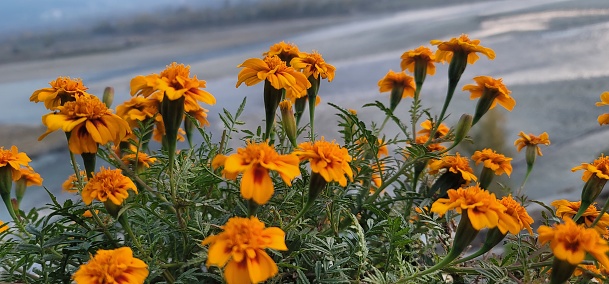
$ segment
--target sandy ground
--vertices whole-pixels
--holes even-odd
[[[594,106],[601,93],[609,90],[609,53],[605,50],[609,43],[609,1],[599,0],[581,1],[538,0],[534,1],[498,1],[413,11],[398,11],[380,16],[358,16],[336,19],[320,19],[253,25],[203,33],[192,32],[169,35],[166,42],[105,53],[0,65],[0,83],[6,91],[6,103],[0,106],[0,124],[38,127],[44,106],[26,102],[32,91],[46,86],[47,82],[62,74],[82,78],[93,94],[100,94],[105,86],[114,86],[117,92],[116,103],[127,99],[130,77],[160,72],[169,62],[176,61],[192,65],[192,72],[208,82],[207,90],[216,96],[218,103],[210,108],[210,131],[218,138],[221,126],[217,114],[225,108],[233,112],[245,96],[249,101],[243,118],[248,129],[262,125],[262,86],[235,88],[239,63],[250,57],[257,57],[273,43],[284,40],[298,44],[301,50],[319,50],[327,61],[337,67],[336,79],[331,83],[323,82],[320,91],[323,101],[317,113],[318,134],[338,139],[335,112],[326,102],[331,102],[357,110],[364,121],[382,121],[383,113],[371,108],[361,108],[363,104],[377,100],[388,101],[388,94],[379,94],[377,82],[390,69],[399,70],[400,56],[406,50],[428,44],[430,39],[448,39],[466,32],[497,52],[494,62],[482,57],[474,66],[468,66],[460,85],[473,83],[472,77],[483,75],[503,78],[518,103],[513,111],[498,110],[505,118],[505,144],[510,148],[519,130],[536,134],[547,131],[553,144],[543,149],[545,155],[539,158],[526,188],[529,197],[547,202],[559,198],[577,199],[583,183],[579,172],[573,173],[569,170],[583,162],[590,162],[609,147],[609,128],[599,127],[595,117],[608,110]],[[61,134],[55,143],[45,144],[39,151],[60,148],[60,154],[43,156],[35,165],[47,180],[44,185],[55,191],[69,172],[69,168],[60,169],[56,167],[67,160],[61,149]],[[438,114],[446,91],[446,65],[439,65],[437,76],[429,77],[422,90],[423,103],[433,113]],[[452,124],[464,113],[472,113],[476,105],[465,92],[457,91],[449,111],[448,124]],[[520,184],[525,171],[524,154],[512,150],[514,171],[508,183],[513,186]],[[0,145],[10,145],[6,138],[14,136],[0,127]],[[407,118],[407,99],[398,108],[399,116]],[[393,137],[399,130],[390,123],[384,133]],[[31,204],[42,205],[47,197],[43,196]]]

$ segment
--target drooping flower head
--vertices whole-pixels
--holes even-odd
[[[462,211],[466,211],[473,228],[478,231],[484,228],[494,228],[500,225],[500,218],[502,221],[502,228],[504,223],[506,224],[504,228],[507,232],[510,227],[514,227],[514,220],[505,213],[506,209],[496,198],[494,194],[477,186],[472,186],[465,188],[453,189],[447,190],[448,198],[440,198],[432,204],[431,211],[443,216],[449,210],[455,209],[461,215]]]
[[[467,157],[463,157],[457,152],[453,157],[448,155],[441,158],[443,159],[431,161],[429,165],[430,170],[429,173],[432,174],[437,174],[440,170],[444,169],[448,172],[461,175],[464,180],[468,182],[477,180],[469,163],[469,159]]]
[[[95,255],[85,264],[81,265],[77,271],[73,274],[72,279],[78,284],[99,284],[114,283],[135,284],[144,283],[149,273],[147,264],[140,259],[134,258],[131,248],[127,247],[122,247],[114,250],[98,250]]]
[[[268,81],[273,88],[279,90],[286,89],[286,98],[293,100],[302,97],[306,95],[306,90],[312,85],[305,75],[286,65],[286,62],[281,60],[277,55],[271,56],[267,56],[263,59],[255,58],[248,59],[238,66],[243,68],[238,75],[237,88],[244,82],[247,86],[251,86],[263,81]]]
[[[75,101],[71,101],[62,106],[57,107],[58,112],[47,114],[42,117],[42,122],[49,129],[37,140],[41,140],[49,134],[59,129],[67,133],[70,133],[68,143],[70,151],[75,154],[90,153],[96,153],[99,144],[106,144],[112,140],[116,146],[130,131],[128,123],[108,109],[104,103],[99,100],[96,96],[90,95],[77,96]]]
[[[208,256],[206,264],[208,267],[213,265],[224,269],[224,275],[225,279],[228,284],[243,283],[256,283],[263,282],[272,277],[278,273],[278,267],[271,257],[264,250],[268,248],[278,250],[287,250],[285,242],[285,234],[280,228],[274,227],[265,228],[265,224],[253,216],[249,218],[234,217],[229,219],[226,224],[222,227],[223,231],[216,235],[209,236],[202,241],[202,245],[209,245]]]
[[[429,47],[421,46],[411,50],[407,51],[402,54],[401,57],[402,60],[400,65],[402,70],[403,71],[407,69],[417,77],[417,75],[422,76],[426,74],[433,75],[435,74],[435,63],[436,61],[435,56]],[[422,70],[417,70],[417,67],[421,69]]]
[[[467,34],[463,34],[457,38],[453,38],[448,41],[434,40],[430,41],[432,45],[437,45],[438,49],[435,54],[436,60],[450,62],[456,53],[461,53],[467,55],[467,64],[474,64],[479,58],[478,53],[484,54],[491,60],[495,58],[495,52],[491,49],[480,45],[480,40],[476,39],[470,40]]]
[[[58,77],[56,80],[49,82],[51,87],[37,90],[30,96],[30,101],[38,103],[39,102],[44,102],[46,109],[52,110],[56,107],[65,104],[66,102],[75,100],[75,97],[84,94],[88,88],[83,85],[82,80],[78,78],[72,79],[69,77]]]
[[[496,153],[494,150],[486,148],[481,151],[477,151],[473,154],[472,159],[476,165],[483,163],[483,166],[492,170],[497,175],[501,175],[505,173],[506,175],[510,176],[512,171],[512,167],[511,163],[512,159],[507,157],[502,154]]]
[[[321,55],[316,50],[311,53],[307,53],[303,52],[299,53],[297,57],[295,57],[290,61],[290,65],[295,69],[301,71],[307,78],[312,76],[314,78],[319,80],[320,78],[327,79],[329,83],[333,80],[336,68],[332,65],[326,63]]]
[[[37,186],[41,186],[43,180],[39,173],[34,172],[31,168],[27,167],[21,167],[20,170],[21,174],[19,178],[14,181],[19,182],[24,182],[27,187],[35,185]]]
[[[263,53],[263,56],[271,56],[276,55],[282,60],[289,64],[293,58],[298,57],[300,52],[298,47],[292,43],[287,43],[284,41],[271,45],[268,52]]]
[[[137,188],[131,179],[123,175],[120,169],[115,169],[113,170],[102,167],[98,173],[95,173],[91,179],[90,178],[82,191],[82,198],[84,203],[88,205],[95,199],[105,203],[105,202],[110,201],[116,205],[121,205],[125,199],[129,196],[128,190],[132,190],[136,193],[138,192]]]
[[[426,148],[430,152],[439,152],[443,151],[447,148],[440,143],[429,143]],[[429,135],[418,135],[415,140],[415,144],[423,145],[428,142],[429,139]]]
[[[557,216],[563,219],[572,219],[580,209],[582,203],[581,201],[573,202],[566,200],[555,200],[550,204],[556,208],[556,216]],[[587,227],[591,227],[591,226],[598,216],[599,216],[600,212],[597,208],[595,203],[589,205],[581,216],[582,219],[578,220],[583,222]],[[609,224],[609,213],[604,213],[601,218],[593,228],[598,231],[602,235],[606,235]]]
[[[514,228],[510,228],[510,227],[507,223],[505,227],[509,228],[510,233],[515,235],[522,230],[526,228],[530,235],[533,233],[531,225],[534,221],[532,217],[528,213],[525,208],[510,195],[508,195],[499,200],[502,205],[506,207],[505,213],[513,219],[515,224],[519,224],[518,229]],[[505,221],[501,220],[498,222],[502,223]]]
[[[583,163],[579,166],[572,168],[573,173],[578,170],[584,170],[582,177],[582,181],[587,181],[594,175],[601,179],[605,180],[609,180],[609,156],[602,155],[591,163]]]
[[[260,205],[267,203],[274,193],[274,185],[269,171],[273,171],[277,172],[288,186],[291,186],[291,180],[300,175],[299,160],[297,156],[293,154],[282,155],[276,152],[273,147],[264,142],[260,143],[248,143],[246,147],[237,149],[237,153],[226,157],[221,156],[213,160],[211,164],[221,165],[223,161],[225,177],[235,179],[238,173],[243,173],[240,185],[240,189],[242,197],[249,200],[251,199],[255,202]]]
[[[600,96],[600,102],[596,102],[596,104],[594,105],[598,106],[596,107],[609,105],[609,92],[603,92]],[[609,113],[605,113],[598,116],[597,120],[600,125],[609,124]]]
[[[465,85],[463,88],[464,91],[471,91],[470,99],[474,99],[479,98],[474,115],[473,124],[477,123],[480,118],[490,109],[494,108],[498,103],[509,111],[513,109],[517,102],[510,95],[511,91],[503,84],[502,79],[497,79],[487,76],[479,76],[474,78],[475,84]]]
[[[428,136],[431,135],[431,130],[433,129],[434,125],[429,119],[419,124],[423,128],[416,133],[424,136]],[[447,135],[450,130],[450,128],[443,123],[441,123],[438,127],[435,134],[435,138],[439,138],[444,136]]]
[[[583,224],[579,225],[567,217],[564,224],[557,224],[552,227],[543,225],[538,228],[539,240],[541,244],[549,243],[556,259],[566,262],[574,266],[578,265],[584,260],[587,253],[591,255],[600,263],[605,267],[609,267],[609,258],[606,253],[609,251],[609,247],[606,241],[602,239],[598,232],[591,228],[586,228]]]
[[[522,131],[517,135],[521,137],[514,142],[514,144],[517,148],[518,153],[525,147],[530,146],[535,148],[538,156],[543,156],[540,148],[538,145],[542,144],[545,145],[550,145],[549,135],[545,132],[544,132],[538,136],[536,136],[530,133],[526,134]]]
[[[341,186],[345,187],[347,184],[347,176],[351,182],[353,179],[353,172],[349,163],[349,162],[353,161],[346,148],[341,147],[333,141],[331,142],[325,141],[324,136],[320,140],[313,142],[306,142],[299,144],[298,149],[294,153],[302,160],[309,160],[312,172],[320,174],[324,179],[327,182],[337,181]]]
[[[29,167],[29,163],[31,160],[26,153],[19,152],[17,147],[13,145],[10,149],[4,149],[4,147],[0,147],[0,169],[5,169],[11,172],[11,178],[7,181],[17,180],[21,178],[21,167]]]
[[[130,145],[130,148],[128,153],[122,156],[121,161],[127,165],[133,165],[133,166],[137,165],[137,168],[135,170],[139,172],[145,168],[149,168],[151,163],[152,164],[158,160],[155,158],[150,156],[144,152],[138,151],[134,145]]]

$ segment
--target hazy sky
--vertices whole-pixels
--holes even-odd
[[[3,1],[0,11],[0,33],[45,28],[55,28],[70,25],[80,24],[89,20],[93,23],[100,18],[106,18],[115,15],[133,14],[156,11],[173,7],[174,8],[185,6],[212,6],[219,7],[229,0],[205,0],[201,1],[191,0],[20,0],[18,1]],[[232,0],[231,3],[238,1]]]

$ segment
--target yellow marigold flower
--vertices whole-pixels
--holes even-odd
[[[542,156],[541,148],[537,145],[541,144],[546,145],[550,145],[549,135],[545,132],[539,135],[538,137],[530,133],[526,134],[522,131],[517,135],[521,137],[516,140],[513,144],[517,147],[517,151],[520,152],[524,147],[529,146],[536,146],[536,151],[538,156]]]
[[[470,99],[476,99],[478,98],[485,99],[485,94],[490,94],[490,99],[492,99],[492,102],[490,106],[490,109],[494,108],[496,105],[498,103],[509,111],[513,110],[514,106],[516,105],[516,101],[510,95],[511,91],[504,85],[501,78],[497,79],[487,76],[478,76],[473,78],[477,85],[473,84],[463,86],[463,91],[471,91]]]
[[[293,58],[298,57],[300,52],[298,47],[292,43],[287,43],[284,41],[271,45],[268,52],[263,53],[263,56],[271,56],[275,55],[279,57],[279,58],[287,63],[289,63]]]
[[[238,66],[243,68],[238,75],[237,87],[244,83],[249,87],[265,80],[269,82],[273,88],[278,90],[285,89],[287,98],[293,100],[302,97],[306,95],[306,90],[311,87],[311,84],[305,75],[297,71],[293,68],[287,66],[285,62],[275,55],[265,57],[264,60],[257,58],[252,58],[248,59]]]
[[[479,45],[480,40],[476,39],[472,40],[469,39],[468,35],[463,34],[458,38],[453,38],[449,41],[433,40],[430,43],[433,45],[437,45],[438,49],[435,54],[436,60],[450,62],[455,52],[462,52],[467,54],[467,63],[474,64],[480,57],[475,53],[480,53],[486,55],[490,59],[495,59],[495,53],[492,49]]]
[[[396,87],[404,89],[401,93],[401,98],[413,97],[416,89],[416,85],[413,77],[403,72],[395,72],[391,70],[378,82],[379,90],[381,93],[386,92],[390,92]]]
[[[500,203],[506,207],[505,213],[509,216],[514,219],[514,223],[519,225],[517,230],[510,230],[510,234],[511,233],[515,235],[522,230],[526,228],[530,235],[533,233],[531,225],[534,221],[532,217],[528,213],[526,210],[520,203],[513,199],[511,195],[508,195],[499,200]],[[500,223],[504,222],[500,219]]]
[[[418,48],[404,52],[401,56],[401,69],[404,70],[408,69],[410,73],[415,73],[415,66],[416,62],[420,62],[426,65],[426,73],[430,75],[435,75],[435,67],[434,62],[436,61],[433,53],[430,48],[423,46],[418,47]]]
[[[321,75],[321,78],[326,79],[330,82],[333,80],[336,68],[332,65],[326,63],[321,55],[316,50],[312,53],[306,53],[302,52],[298,54],[298,56],[293,58],[290,62],[290,64],[294,69],[299,70],[308,78],[308,77],[312,76],[318,80]]]
[[[198,124],[202,127],[205,126],[209,126],[209,122],[207,119],[207,112],[210,111],[204,108],[200,107],[198,108],[187,112],[187,113],[200,123]]]
[[[197,79],[196,75],[190,78],[190,66],[173,62],[159,74],[153,74],[146,76],[138,76],[131,80],[130,84],[132,96],[140,94],[147,97],[155,93],[161,94],[163,98],[167,98],[170,100],[177,100],[178,98],[185,97],[184,103],[186,112],[191,111],[186,106],[191,105],[196,105],[198,101],[211,105],[215,104],[216,100],[214,96],[208,92],[201,89],[206,87],[206,81]]]
[[[88,88],[83,85],[82,80],[78,78],[72,79],[69,77],[58,77],[56,80],[49,82],[51,87],[37,90],[30,96],[30,101],[38,103],[39,102],[44,102],[46,108],[49,109],[65,104],[66,102],[75,100],[76,96],[84,94]]]
[[[484,167],[488,168],[494,171],[496,175],[501,175],[504,173],[510,176],[512,171],[512,167],[511,163],[512,159],[505,156],[497,153],[493,150],[488,148],[481,151],[477,151],[473,154],[472,159],[476,165],[483,163]]]
[[[609,156],[600,155],[602,156],[595,160],[591,163],[581,163],[581,165],[570,169],[574,172],[578,170],[584,170],[582,177],[582,181],[587,181],[594,175],[601,179],[609,180]]]
[[[38,140],[41,140],[52,132],[61,129],[67,133],[71,133],[68,143],[70,151],[75,154],[90,153],[96,153],[98,148],[98,144],[105,144],[112,140],[117,145],[130,131],[128,123],[108,109],[104,103],[99,100],[96,96],[90,95],[84,95],[76,98],[76,100],[57,107],[58,112],[47,114],[42,117],[42,123],[49,128]]]
[[[143,283],[149,274],[148,267],[142,260],[133,257],[133,253],[130,247],[123,247],[113,250],[98,250],[95,256],[90,259],[86,264],[81,265],[77,271],[73,274],[72,278],[77,284],[90,283],[98,284],[107,283],[113,283],[134,284]]]
[[[473,172],[472,168],[470,167],[468,158],[460,156],[458,152],[453,156],[446,156],[439,160],[435,160],[429,163],[430,172],[428,173],[432,174],[436,174],[442,169],[446,169],[446,170],[456,174],[461,174],[465,181],[476,181],[477,179]]]
[[[496,198],[494,194],[477,186],[471,186],[466,188],[453,189],[447,190],[448,198],[440,198],[432,204],[431,211],[442,216],[449,210],[455,209],[460,214],[466,209],[470,221],[473,228],[478,231],[484,228],[496,228],[500,223],[500,219],[506,224],[505,231],[514,226],[514,220],[509,216],[505,214],[506,208]]]
[[[84,204],[90,205],[95,198],[101,202],[105,202],[109,200],[116,205],[121,205],[124,200],[129,196],[128,190],[131,190],[138,194],[137,188],[131,179],[123,175],[120,169],[113,170],[102,167],[99,172],[94,174],[92,178],[87,183],[82,191],[82,197]]]
[[[30,186],[34,185],[38,186],[42,186],[42,184],[43,180],[39,173],[34,172],[31,168],[23,167],[24,168],[20,168],[21,175],[20,176],[16,181],[21,181],[19,180],[25,181],[26,186]]]
[[[274,227],[265,228],[265,224],[253,216],[249,218],[234,217],[229,219],[226,224],[222,226],[223,232],[216,235],[209,236],[202,241],[202,245],[210,244],[206,266],[211,266],[224,267],[224,275],[225,279],[228,284],[240,283],[256,283],[263,282],[272,277],[278,273],[278,267],[271,257],[265,251],[264,249],[287,250],[285,242],[285,234],[280,228]]]
[[[353,181],[353,172],[349,164],[353,160],[346,148],[341,147],[333,141],[331,142],[325,141],[323,136],[321,140],[314,142],[316,143],[306,142],[299,144],[298,149],[294,153],[302,160],[309,160],[312,171],[321,175],[326,182],[337,181],[341,186],[345,187],[347,184],[346,174],[350,181]]]
[[[445,150],[447,148],[444,146],[440,144],[442,143],[432,143],[427,146],[427,150],[430,152],[440,152]],[[429,135],[420,135],[415,138],[415,143],[420,145],[424,145],[429,139]]]
[[[78,193],[78,180],[75,174],[73,174],[67,178],[62,184],[62,190],[71,193]],[[84,171],[80,171],[80,175],[82,178],[85,183],[87,180],[86,172]]]
[[[580,209],[582,201],[573,202],[566,200],[556,200],[550,204],[556,208],[556,216],[557,216],[563,219],[572,219]],[[586,226],[590,227],[594,221],[598,216],[600,212],[596,207],[596,203],[594,203],[587,207],[585,211],[581,216]],[[609,224],[609,213],[604,213],[600,220],[593,228],[598,231],[602,235],[606,235]]]
[[[573,220],[566,218],[564,224],[558,224],[551,227],[542,225],[538,228],[539,240],[541,244],[549,243],[555,257],[574,265],[580,264],[585,258],[586,253],[590,254],[605,267],[609,267],[609,258],[606,253],[609,251],[609,247],[596,230],[587,228],[583,225],[577,225]]]
[[[596,107],[609,105],[609,92],[603,92],[600,96],[600,102],[596,102],[596,104],[594,105],[598,106]],[[609,113],[606,113],[601,115],[597,117],[598,122],[600,125],[609,124]]]
[[[8,230],[9,226],[8,228],[8,224],[1,221],[0,222],[0,234]]]
[[[419,125],[423,128],[416,133],[425,136],[429,136],[431,133],[432,128],[434,127],[433,123],[429,120],[427,120],[423,122]],[[443,137],[443,136],[447,135],[450,130],[450,128],[443,123],[441,123],[437,130],[435,135],[436,137],[435,138]]]
[[[158,108],[159,102],[153,99],[140,96],[136,96],[116,107],[117,115],[127,121],[131,128],[138,127],[138,121],[141,122],[153,117],[158,113]]]
[[[29,167],[28,163],[32,160],[25,154],[27,153],[19,152],[17,147],[13,145],[10,150],[5,150],[4,147],[0,147],[0,168],[6,168],[10,169],[12,176],[12,180],[18,180],[21,176],[22,172],[21,171],[21,167]]]
[[[583,265],[585,264],[580,264],[576,269],[572,275],[577,277],[585,274],[590,274],[590,278],[591,277],[594,276],[594,279],[598,282],[594,282],[590,281],[593,283],[606,283],[602,281],[605,281],[607,277],[607,271],[604,267],[600,267],[602,268],[602,270],[598,267],[595,265],[591,264]],[[601,277],[595,276],[597,275],[601,275]]]
[[[227,177],[235,178],[238,173],[243,173],[240,185],[241,196],[246,199],[253,199],[256,203],[261,205],[267,203],[273,195],[274,187],[269,171],[276,171],[287,185],[291,187],[291,180],[300,175],[299,160],[297,156],[293,154],[282,155],[276,152],[274,148],[263,141],[262,143],[248,143],[246,147],[237,149],[237,153],[229,156],[224,160],[224,171]],[[215,160],[211,163],[217,165],[218,161]]]

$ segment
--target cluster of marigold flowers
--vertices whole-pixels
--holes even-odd
[[[116,115],[110,110],[111,96],[101,99],[89,93],[80,79],[60,77],[50,83],[50,87],[35,91],[29,100],[43,103],[50,112],[41,118],[48,130],[40,138],[61,129],[66,135],[70,153],[82,155],[86,171],[76,173],[63,184],[64,189],[80,193],[84,203],[90,206],[96,199],[103,204],[108,214],[130,230],[117,214],[129,197],[129,192],[138,193],[137,185],[119,169],[95,168],[95,156],[100,146],[113,142],[116,157],[138,174],[157,160],[148,155],[147,138],[160,142],[170,155],[176,151],[176,141],[187,138],[190,142],[195,120],[201,127],[207,125],[207,111],[198,103],[215,104],[215,97],[203,89],[207,83],[190,74],[190,67],[173,62],[160,73],[134,77],[130,84],[132,98],[117,107]],[[274,196],[276,186],[270,172],[276,172],[286,186],[291,187],[293,180],[300,175],[300,164],[308,161],[310,169],[308,201],[301,213],[306,212],[329,182],[335,182],[345,188],[354,178],[351,154],[334,141],[314,140],[314,109],[319,100],[318,91],[322,79],[333,80],[336,69],[325,61],[318,52],[300,52],[297,46],[282,42],[272,46],[261,58],[251,58],[242,63],[236,86],[243,84],[250,86],[263,82],[267,128],[262,141],[251,141],[231,155],[218,154],[212,161],[212,168],[221,168],[224,178],[235,180],[240,175],[240,196],[255,207],[266,204]],[[446,155],[467,131],[456,127],[453,145],[449,149],[441,143],[450,141],[451,130],[443,122],[446,102],[438,121],[427,120],[421,123],[419,132],[414,130],[410,143],[422,145],[430,152],[438,154],[441,158],[424,162],[428,174],[437,177],[425,194],[434,201],[430,210],[442,216],[453,209],[462,215],[454,245],[443,263],[448,265],[459,255],[483,228],[489,229],[484,245],[475,255],[480,255],[496,245],[509,233],[516,234],[525,229],[531,234],[533,220],[522,205],[510,195],[499,199],[487,190],[495,175],[512,174],[511,159],[490,149],[475,152],[470,160],[483,166],[481,173],[475,176],[468,159],[458,154]],[[609,176],[609,160],[602,156],[591,164],[585,163],[572,170],[585,170],[583,178],[586,183],[581,202],[555,201],[556,214],[566,222],[553,227],[541,226],[538,231],[540,243],[549,243],[556,258],[569,264],[570,271],[553,271],[552,279],[569,278],[586,253],[593,255],[603,267],[609,267],[609,260],[605,254],[609,248],[602,236],[607,236],[608,215],[595,209],[594,203]],[[277,227],[268,227],[251,212],[249,217],[231,217],[219,233],[205,238],[201,243],[209,246],[207,265],[223,268],[227,283],[256,283],[265,281],[278,273],[278,267],[264,249],[287,250],[284,231]],[[378,84],[380,92],[390,92],[390,110],[394,111],[403,97],[418,99],[426,75],[434,75],[436,62],[449,62],[449,84],[456,84],[467,65],[476,62],[479,52],[492,60],[495,56],[494,51],[463,35],[448,41],[430,41],[439,48],[435,53],[423,46],[402,54],[401,72],[390,71]],[[131,248],[124,247],[114,250],[100,250],[72,276],[77,283],[103,283],[127,278],[126,283],[143,283],[148,275],[147,263],[134,257]],[[10,150],[0,149],[0,192],[15,223],[20,219],[14,215],[27,185],[42,185],[42,180],[29,166],[30,159],[13,146]],[[470,99],[479,99],[472,119],[467,122],[467,129],[498,103],[510,111],[516,104],[502,80],[486,76],[474,77],[474,84],[464,86],[462,90],[471,92]],[[536,157],[542,155],[539,145],[550,145],[547,132],[537,136],[521,132],[515,143],[518,151],[525,149],[529,175]],[[279,153],[273,145],[274,124],[277,108],[281,108],[282,126],[292,145],[288,153]],[[298,144],[297,129],[307,103],[310,109],[310,141]],[[371,180],[376,188],[381,188],[384,163],[372,164]],[[375,155],[378,159],[389,154],[386,145],[379,138]],[[16,207],[9,206],[13,180],[16,184]],[[609,93],[603,93],[598,106],[609,104]],[[598,117],[599,124],[609,124],[609,113]],[[89,210],[86,214],[98,221],[98,210]],[[139,128],[154,125],[152,134]],[[0,234],[9,227],[0,222]],[[446,98],[449,103],[454,88]],[[368,141],[357,141],[363,146]]]

